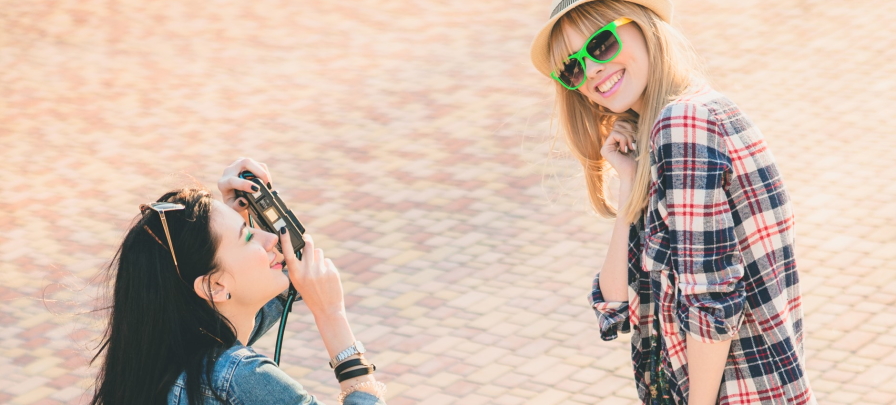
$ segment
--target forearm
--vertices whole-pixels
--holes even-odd
[[[689,381],[690,386],[688,404],[693,405],[716,404],[718,400],[719,389],[731,344],[731,340],[710,343],[706,343],[688,333],[686,340]]]
[[[611,237],[606,257],[600,272],[599,285],[605,301],[628,301],[628,237],[630,225],[626,219],[617,215]],[[632,187],[630,182],[623,181],[620,187],[618,208],[620,213],[624,211],[629,199]]]
[[[334,358],[339,353],[352,345],[355,341],[355,337],[348,322],[346,315],[344,311],[327,314],[315,314],[315,320],[330,358]],[[374,381],[373,374],[363,376],[354,378],[341,382],[340,385],[342,390],[348,389],[352,386],[365,381]],[[363,391],[376,394],[375,390],[369,389],[360,389]],[[353,355],[348,359],[357,358],[357,355]]]

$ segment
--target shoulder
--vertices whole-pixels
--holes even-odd
[[[660,112],[659,118],[666,117],[671,117],[692,114],[696,112],[708,115],[710,118],[719,119],[735,110],[739,110],[736,104],[729,98],[706,84],[695,86],[687,91],[682,95],[675,98],[666,105]]]
[[[714,140],[724,137],[729,131],[726,123],[733,118],[743,116],[735,103],[724,95],[716,91],[707,85],[701,85],[669,102],[659,113],[652,128],[650,139],[655,148],[670,143],[714,143]]]
[[[238,343],[223,353],[217,358],[215,366],[215,375],[216,381],[224,384],[218,388],[231,389],[233,385],[241,383],[245,380],[257,378],[265,378],[270,371],[269,369],[267,373],[259,373],[259,370],[263,370],[269,366],[280,371],[274,362],[266,356],[259,354],[251,347],[243,345]]]
[[[272,403],[303,403],[316,404],[316,400],[305,391],[303,387],[284,372],[269,358],[256,352],[253,348],[238,343],[213,359],[214,363],[211,387],[203,381],[202,388],[203,395],[211,398],[216,395],[224,399],[229,403],[251,404]],[[169,396],[169,403],[183,403],[185,387],[185,374],[181,374]]]
[[[236,372],[241,369],[255,357],[259,356],[252,348],[244,346],[238,343],[227,350],[214,357],[207,360],[213,362],[213,368],[210,383],[203,374],[201,378],[201,390],[203,395],[210,398],[214,398],[217,395],[225,398],[229,397],[229,392],[234,383]],[[169,403],[186,403],[180,400],[181,397],[186,398],[186,373],[182,371],[169,394]]]
[[[275,399],[277,403],[316,403],[313,397],[308,394],[304,387],[285,373],[272,359],[258,353],[251,347],[240,345],[236,345],[221,355],[215,368],[215,376],[218,389],[227,392],[228,397],[239,398],[241,403],[265,403],[265,399]]]

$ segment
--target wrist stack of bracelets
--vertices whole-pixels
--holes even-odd
[[[350,379],[367,375],[373,374],[376,369],[375,365],[363,357],[365,350],[363,344],[359,341],[355,341],[350,347],[337,354],[329,363],[330,367],[334,369],[334,373],[337,379],[340,383]],[[373,395],[382,398],[386,391],[386,386],[382,382],[370,381],[363,381],[348,388],[342,391],[338,397],[338,402],[342,403],[346,397],[353,392],[364,389],[375,392]],[[358,357],[349,358],[356,355]]]

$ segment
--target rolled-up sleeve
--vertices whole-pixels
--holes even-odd
[[[619,333],[630,333],[629,302],[606,302],[603,297],[600,288],[599,280],[600,274],[597,274],[594,279],[592,291],[589,298],[590,303],[596,314],[600,330],[600,336],[602,340],[607,341],[616,339]]]
[[[677,318],[683,330],[705,342],[729,340],[736,335],[742,321],[745,299],[743,277],[744,271],[733,219],[726,191],[727,183],[732,170],[732,164],[722,133],[710,111],[702,105],[686,103],[673,103],[664,110],[653,131],[652,148],[660,213],[669,229],[673,268],[677,281]]]

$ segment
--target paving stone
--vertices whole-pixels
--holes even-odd
[[[350,320],[390,387],[389,404],[636,403],[626,335],[614,342],[601,342],[586,299],[591,280],[603,259],[613,222],[589,212],[578,164],[550,143],[553,85],[529,66],[527,45],[547,14],[548,1],[429,2],[410,11],[400,0],[361,0],[351,4],[262,0],[256,2],[183,0],[175,7],[153,2],[82,0],[0,1],[4,30],[0,43],[3,98],[0,102],[0,158],[19,175],[8,177],[0,203],[0,404],[86,404],[96,370],[87,366],[95,339],[102,333],[102,317],[86,314],[97,306],[100,287],[94,277],[110,259],[138,205],[176,186],[198,182],[213,188],[223,167],[241,155],[269,163],[277,187],[342,272]],[[896,175],[891,171],[896,83],[893,40],[886,30],[842,31],[842,20],[884,27],[896,17],[896,4],[880,0],[835,4],[827,2],[710,2],[675,0],[675,22],[705,60],[715,86],[736,101],[762,129],[788,186],[797,220],[797,256],[804,296],[807,367],[821,404],[893,403],[896,388],[896,273],[889,266],[896,257]],[[332,401],[338,392],[312,317],[298,304],[284,336],[284,370],[321,398]],[[830,48],[850,48],[849,69],[831,65]],[[255,349],[272,354],[274,338],[266,335]]]

